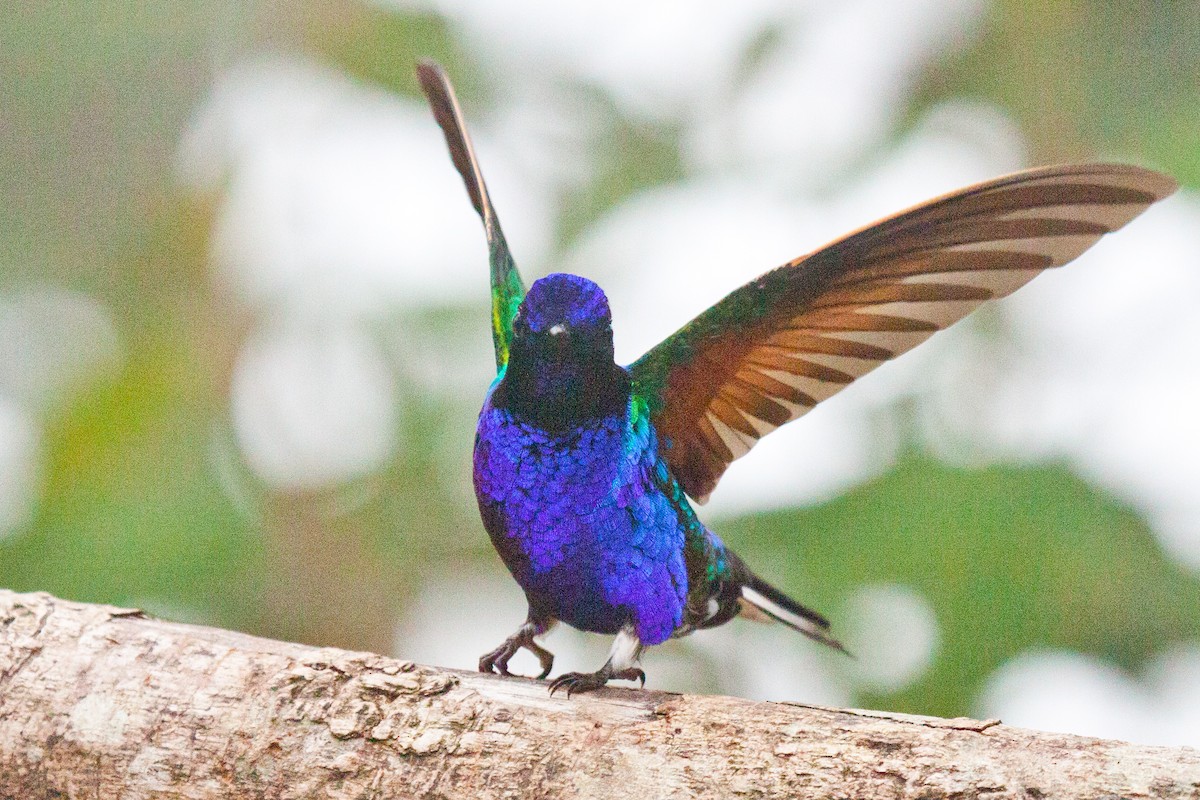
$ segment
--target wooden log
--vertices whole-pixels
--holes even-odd
[[[0,798],[190,798],[601,798],[802,797],[825,798],[1200,798],[1200,752],[1022,730],[990,720],[947,719],[616,688],[578,697],[549,696],[545,683],[432,668],[382,656],[273,641],[227,631],[150,619],[137,611],[0,590]]]

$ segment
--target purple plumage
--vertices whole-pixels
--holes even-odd
[[[619,413],[592,419],[557,433],[547,432],[494,405],[492,390],[480,416],[475,452],[475,486],[487,529],[498,551],[535,609],[582,630],[613,634],[631,624],[643,645],[665,642],[682,624],[689,583],[683,561],[685,526],[677,509],[655,479],[661,473],[655,438],[645,417],[636,414],[631,399]]]

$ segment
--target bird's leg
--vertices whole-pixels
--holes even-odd
[[[568,695],[596,690],[606,685],[611,679],[638,680],[644,688],[646,676],[643,670],[635,666],[643,647],[632,627],[625,627],[618,635],[613,645],[608,659],[601,669],[593,673],[570,672],[563,675],[551,682],[549,690],[552,695],[559,689],[565,689]]]
[[[555,621],[536,613],[531,607],[527,619],[515,633],[509,637],[498,648],[480,657],[478,668],[480,672],[495,673],[505,676],[511,675],[508,669],[508,661],[523,647],[528,650],[537,657],[543,671],[537,676],[539,680],[546,678],[552,669],[554,658],[553,654],[535,642],[533,638],[549,630]]]

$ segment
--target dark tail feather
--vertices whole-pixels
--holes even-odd
[[[786,625],[812,639],[850,656],[851,654],[835,639],[827,633],[831,624],[822,615],[800,604],[751,573],[741,586],[741,601],[777,621]]]

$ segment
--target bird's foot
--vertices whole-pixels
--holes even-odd
[[[533,629],[526,625],[497,648],[481,657],[478,666],[480,672],[495,673],[505,676],[511,676],[508,666],[510,659],[523,647],[527,649],[539,659],[542,670],[536,679],[541,680],[546,678],[552,669],[554,658],[553,654],[535,642]]]
[[[560,689],[565,689],[568,697],[575,693],[582,693],[596,690],[606,685],[608,681],[615,679],[628,680],[638,680],[643,688],[645,684],[646,674],[642,669],[633,667],[618,671],[614,671],[608,665],[594,673],[585,673],[573,672],[562,675],[551,682],[549,689],[551,696]]]

